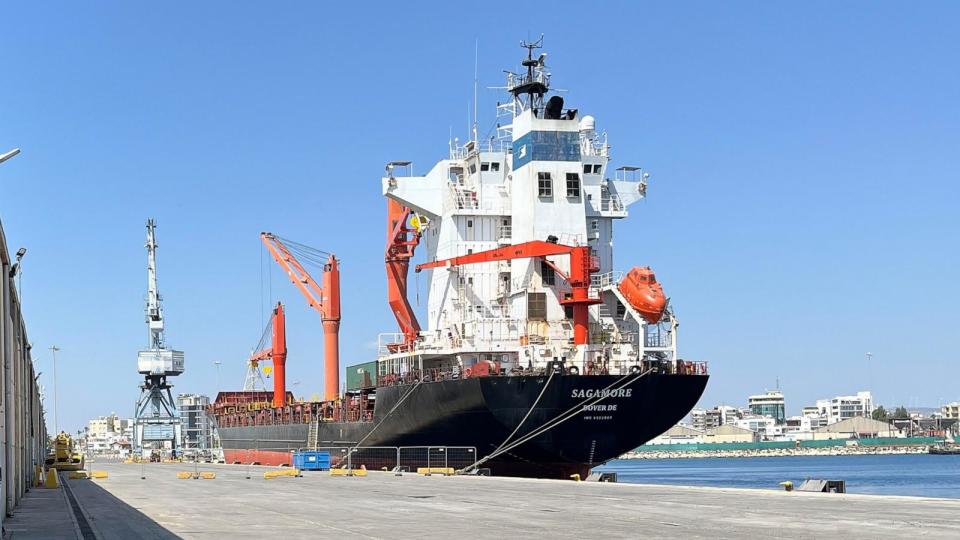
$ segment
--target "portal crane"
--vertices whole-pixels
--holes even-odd
[[[305,298],[309,306],[320,313],[324,332],[324,400],[335,400],[339,395],[339,328],[341,320],[339,262],[334,254],[319,251],[279,237],[269,232],[262,232],[261,239],[275,261],[286,271],[289,278]],[[295,256],[288,244],[307,256],[319,253],[327,257],[323,265],[322,286],[318,284]],[[274,402],[278,396],[275,390]]]
[[[554,269],[571,286],[571,294],[560,303],[571,306],[573,311],[574,345],[586,345],[589,341],[589,305],[601,303],[600,298],[590,297],[589,291],[592,273],[599,271],[599,263],[597,258],[591,254],[589,246],[570,246],[544,241],[531,241],[456,257],[421,264],[416,267],[417,272],[428,268],[450,267],[525,258],[539,258]],[[569,276],[544,257],[568,254],[570,258],[570,272]]]
[[[164,314],[157,282],[157,245],[155,232],[156,224],[152,218],[146,222],[147,238],[145,246],[147,250],[147,297],[145,309],[145,319],[148,329],[148,348],[138,352],[137,360],[138,372],[145,377],[141,387],[141,394],[135,409],[135,443],[138,450],[144,450],[144,443],[171,441],[173,451],[177,453],[181,440],[181,423],[168,379],[184,372],[184,352],[168,348],[164,338]]]

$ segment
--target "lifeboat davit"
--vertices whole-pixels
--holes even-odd
[[[668,302],[661,286],[656,280],[655,274],[650,267],[633,267],[619,284],[619,290],[635,310],[649,323],[653,324],[659,322],[662,318]]]

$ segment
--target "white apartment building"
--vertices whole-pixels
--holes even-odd
[[[206,411],[210,404],[210,399],[207,395],[193,394],[182,394],[177,397],[177,408],[180,415],[182,430],[182,449],[187,450],[198,450],[203,451],[213,448],[212,431],[213,433],[212,423]]]
[[[85,437],[85,451],[97,454],[123,454],[127,452],[132,435],[132,421],[128,419],[122,419],[114,413],[108,415],[89,420]]]
[[[776,419],[770,416],[752,415],[745,415],[734,423],[735,426],[752,431],[758,435],[761,439],[770,439],[783,435],[783,426],[778,424]]]
[[[941,414],[943,418],[948,419],[960,419],[960,401],[954,402],[941,406]]]
[[[691,423],[693,428],[702,431],[719,427],[723,425],[733,425],[740,418],[745,415],[749,415],[751,411],[730,406],[722,405],[709,409],[693,409],[691,412]]]
[[[856,395],[838,396],[829,399],[817,400],[816,407],[821,417],[825,418],[827,426],[841,421],[856,417],[870,417],[873,410],[873,401],[871,392],[867,391],[860,391]]]

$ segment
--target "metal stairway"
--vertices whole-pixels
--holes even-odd
[[[318,442],[319,420],[319,416],[310,423],[308,434],[307,443],[308,448],[316,450]]]

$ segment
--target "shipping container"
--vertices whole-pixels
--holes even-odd
[[[376,383],[376,360],[364,363],[346,367],[346,390],[356,390],[362,388],[373,387]]]

